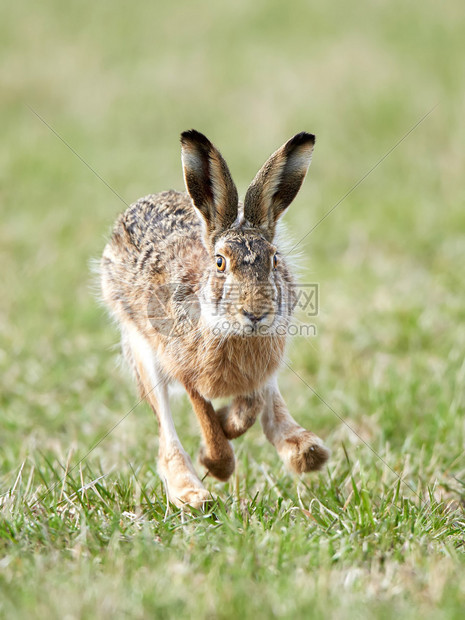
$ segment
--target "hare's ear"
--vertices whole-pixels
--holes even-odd
[[[302,131],[287,142],[270,157],[257,174],[249,187],[244,200],[244,218],[255,227],[261,228],[263,232],[271,241],[273,237],[277,220],[294,199],[300,188],[307,173],[311,160],[316,136]]]
[[[204,135],[194,130],[181,133],[182,157],[185,185],[195,207],[199,210],[205,221],[209,240],[213,242],[215,237],[230,226],[236,220],[238,209],[238,194],[227,165],[220,153]]]

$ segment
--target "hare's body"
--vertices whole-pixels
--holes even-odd
[[[175,293],[177,287],[183,287],[183,296],[188,297],[190,293],[195,299],[202,294],[202,280],[211,260],[203,241],[201,223],[187,194],[170,191],[143,198],[126,210],[117,221],[112,238],[103,255],[102,265],[104,299],[121,324],[135,327],[158,353],[158,361],[166,376],[191,385],[205,398],[229,397],[250,393],[262,387],[264,383],[279,367],[285,347],[285,335],[270,335],[244,339],[243,335],[231,335],[227,339],[210,331],[200,315],[193,325],[176,325],[176,308],[169,308],[171,299],[159,299],[157,292]],[[165,319],[158,313],[155,319],[151,315],[152,306],[160,301],[167,303],[162,309],[167,316],[167,329],[156,329],[158,323]],[[176,336],[177,329],[185,333],[182,338]],[[236,232],[241,235],[239,225]]]
[[[134,370],[141,394],[151,405],[158,417],[160,428],[160,472],[165,481],[170,499],[178,504],[200,505],[208,496],[177,436],[169,409],[167,385],[174,378],[184,385],[200,422],[205,444],[199,459],[211,474],[222,480],[227,479],[234,469],[234,455],[229,440],[245,432],[261,413],[264,432],[288,465],[299,473],[321,467],[328,454],[317,437],[299,426],[288,413],[274,378],[283,358],[287,329],[294,303],[294,283],[289,269],[273,242],[276,221],[298,191],[307,170],[313,146],[313,135],[298,134],[271,157],[249,189],[243,206],[238,203],[236,190],[221,155],[202,134],[191,131],[182,135],[184,170],[188,194],[171,191],[149,196],[133,204],[118,219],[111,239],[104,251],[101,266],[103,298],[121,327],[124,354]],[[233,397],[231,405],[215,412],[209,400],[218,397]]]

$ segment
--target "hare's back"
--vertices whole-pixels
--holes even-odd
[[[157,246],[173,240],[168,237],[200,237],[201,231],[201,225],[198,217],[195,212],[188,194],[172,190],[156,194],[152,194],[140,199],[126,210],[121,217],[119,223],[123,225],[131,243],[136,249],[143,250],[147,245]]]
[[[202,242],[202,234],[201,223],[187,194],[171,191],[146,196],[130,206],[118,219],[114,227],[112,236],[104,251],[101,263],[101,279],[103,298],[107,304],[120,319],[130,314],[133,318],[137,315],[136,307],[147,302],[145,298],[152,286],[162,284],[175,278],[187,275],[186,265],[191,267],[190,279],[197,280],[202,270],[206,255],[206,249]]]
[[[169,258],[184,253],[184,249],[193,244],[204,249],[201,239],[201,223],[187,194],[172,190],[157,194],[149,195],[130,205],[126,211],[122,213],[116,222],[111,239],[104,252],[104,257],[117,262],[126,271],[133,271],[135,276],[142,275],[148,270],[157,272],[161,275],[169,264]]]

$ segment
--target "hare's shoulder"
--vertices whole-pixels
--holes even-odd
[[[129,207],[122,215],[118,224],[123,227],[133,246],[140,250],[148,244],[166,243],[168,237],[177,236],[201,237],[201,225],[198,217],[195,212],[188,194],[171,190],[165,192],[149,195],[140,199]]]

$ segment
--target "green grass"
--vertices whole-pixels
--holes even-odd
[[[464,509],[465,501],[465,286],[464,101],[465,15],[460,1],[326,3],[262,1],[115,4],[48,0],[4,5],[0,17],[0,105],[2,128],[0,152],[0,618],[209,617],[462,618],[465,607]],[[280,384],[293,416],[324,438],[333,455],[323,473],[295,479],[286,472],[258,426],[235,442],[238,470],[228,485],[205,481],[218,500],[208,513],[183,513],[168,506],[156,470],[157,430],[151,411],[142,403],[121,422],[137,401],[136,390],[117,365],[117,333],[97,303],[88,262],[100,254],[113,221],[124,205],[31,111],[32,107],[127,203],[150,192],[182,187],[178,134],[191,126],[205,132],[224,152],[242,195],[261,162],[293,133],[304,129],[318,134],[314,160],[304,188],[285,218],[296,242],[435,105],[434,111],[299,245],[304,280],[319,283],[321,299],[316,338],[292,340]],[[185,399],[174,404],[177,427],[187,450],[196,455],[200,431]]]

